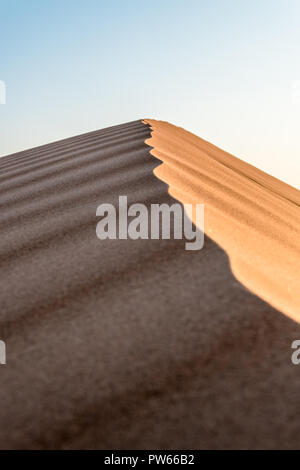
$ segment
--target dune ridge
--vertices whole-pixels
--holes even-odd
[[[291,364],[291,342],[300,336],[300,324],[288,318],[245,288],[233,276],[226,253],[207,235],[204,250],[185,251],[185,239],[99,240],[96,235],[96,211],[99,203],[108,202],[117,206],[120,195],[127,195],[129,204],[144,203],[149,210],[152,204],[173,204],[177,201],[168,193],[168,185],[153,174],[164,167],[156,157],[149,155],[150,148],[144,141],[151,138],[151,128],[140,120],[66,139],[0,158],[0,302],[0,337],[7,345],[7,364],[0,367],[0,423],[0,449],[172,449],[299,448],[299,369]]]
[[[152,131],[151,138],[144,142],[153,147],[149,152],[163,163],[154,169],[154,174],[168,185],[170,195],[183,203],[205,203],[205,232],[227,252],[233,273],[248,289],[296,321],[300,322],[300,209],[300,192],[296,189],[220,149],[208,142],[183,129],[166,122],[146,118],[143,123],[150,125]]]

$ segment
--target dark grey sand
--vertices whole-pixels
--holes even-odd
[[[96,207],[103,202],[117,203],[119,195],[128,195],[129,202],[158,203],[175,201],[168,195],[168,187],[152,174],[159,161],[150,155],[144,140],[150,137],[149,127],[137,121],[84,135],[5,157],[0,160],[1,282],[0,338],[7,343],[7,365],[0,367],[0,447],[22,449],[60,449],[64,448],[127,449],[298,448],[300,443],[299,412],[300,368],[291,364],[291,342],[300,338],[300,326],[247,291],[232,275],[226,254],[206,236],[203,251],[191,252],[184,250],[184,241],[139,240],[101,241],[96,238]]]

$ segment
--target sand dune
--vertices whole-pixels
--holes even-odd
[[[275,253],[282,262],[280,274],[272,277],[279,290],[278,302],[291,315],[295,313],[296,301],[286,297],[286,276],[291,276],[291,290],[296,284],[286,254],[293,256],[292,263],[296,267],[298,209],[295,204],[299,193],[231,158],[235,171],[223,162],[224,154],[188,133],[183,145],[187,162],[182,161],[182,131],[160,123],[151,140],[151,127],[138,121],[105,129],[0,158],[0,299],[0,338],[7,343],[7,365],[0,367],[0,448],[69,449],[73,448],[120,449],[294,448],[300,445],[299,369],[291,364],[291,341],[300,338],[300,326],[249,291],[232,275],[226,251],[231,258],[235,272],[249,272],[241,265],[255,257],[257,263],[251,267],[265,276],[262,295],[266,298],[271,280],[269,269],[258,266],[262,255],[255,250],[263,242],[268,261],[271,251],[282,247],[282,226],[288,234],[284,253]],[[186,188],[188,198],[199,194],[199,180],[203,189],[201,196],[207,205],[207,226],[210,231],[202,251],[185,251],[183,240],[98,240],[96,236],[96,207],[103,202],[117,203],[120,194],[128,196],[129,202],[172,203],[183,198],[179,190]],[[164,164],[150,155],[146,141],[164,148],[160,156]],[[232,258],[231,249],[240,254],[241,233],[244,247],[252,256]]]
[[[154,149],[150,152],[164,163],[155,170],[155,175],[168,184],[170,195],[184,203],[205,203],[205,232],[224,249],[229,256],[233,272],[238,279],[253,292],[294,319],[300,322],[300,191],[278,180],[223,151],[211,144],[182,129],[162,121],[146,120],[152,129],[152,138],[146,141]]]

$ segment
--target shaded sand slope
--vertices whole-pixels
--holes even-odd
[[[170,195],[184,203],[205,203],[205,232],[223,248],[229,256],[233,272],[240,281],[252,291],[294,319],[300,321],[300,191],[270,176],[183,129],[162,121],[146,120],[153,130],[152,138],[146,141],[153,148],[150,152],[164,163],[155,170],[155,175],[168,184]]]
[[[173,203],[167,185],[153,175],[153,170],[160,162],[149,154],[149,147],[143,142],[150,137],[150,128],[139,121],[68,139],[0,159],[0,267],[1,281],[0,338],[7,342],[7,366],[0,366],[0,448],[7,448],[251,448],[300,447],[299,400],[300,370],[291,364],[291,342],[300,337],[300,326],[246,290],[232,275],[226,254],[207,236],[203,251],[185,252],[183,240],[116,240],[101,242],[96,238],[96,207],[103,202],[117,203],[118,195],[127,195],[130,202]]]

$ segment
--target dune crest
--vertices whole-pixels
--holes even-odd
[[[183,129],[166,122],[147,119],[142,122],[151,126],[152,137],[144,142],[152,147],[150,153],[163,162],[153,172],[158,178],[168,184],[170,195],[183,203],[205,203],[205,232],[227,252],[233,273],[248,289],[296,321],[300,322],[300,195],[299,191]]]

